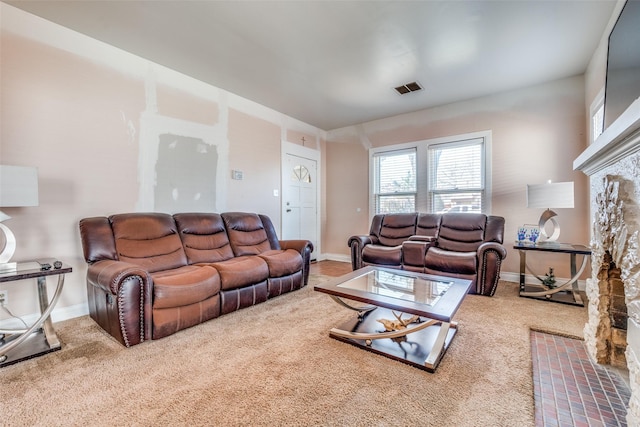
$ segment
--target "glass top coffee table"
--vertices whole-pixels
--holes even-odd
[[[457,331],[457,323],[451,320],[471,286],[471,281],[440,276],[422,274],[401,270],[390,269],[374,266],[369,266],[315,286],[313,290],[329,294],[338,304],[357,312],[357,316],[337,327],[330,330],[330,337],[411,365],[433,373]]]

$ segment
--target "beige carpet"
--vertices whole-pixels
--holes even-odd
[[[495,297],[467,296],[455,318],[459,323],[459,331],[434,375],[327,337],[329,329],[353,315],[326,296],[313,291],[313,284],[326,278],[312,276],[309,287],[217,319],[168,337],[126,349],[113,340],[86,316],[55,324],[63,345],[62,351],[0,369],[0,424],[6,426],[52,426],[195,425],[218,426],[245,425],[285,426],[306,425],[355,426],[534,426],[534,408],[529,331],[530,327],[579,337],[587,317],[586,309],[518,297],[515,283],[501,282]]]

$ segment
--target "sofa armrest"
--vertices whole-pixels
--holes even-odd
[[[500,244],[495,242],[489,242],[481,244],[477,250],[478,264],[478,273],[476,285],[476,293],[488,296],[493,296],[496,290],[499,279],[502,260],[506,259],[507,253],[506,248]]]
[[[99,287],[106,292],[117,295],[124,281],[131,276],[139,276],[143,279],[151,280],[147,271],[134,264],[113,260],[103,260],[89,265],[87,272],[87,280],[93,285]]]
[[[279,240],[280,248],[284,250],[291,249],[295,250],[301,254],[303,261],[303,281],[302,286],[306,286],[308,284],[308,280],[310,269],[311,251],[312,253],[314,248],[311,241],[307,240]]]
[[[365,246],[369,244],[375,244],[379,241],[375,236],[371,235],[353,235],[348,240],[348,245],[351,249],[352,268],[354,271],[363,267],[362,258],[362,252]]]
[[[134,264],[112,260],[105,260],[89,265],[87,272],[87,281],[90,313],[91,317],[107,331],[127,347],[140,343],[146,338],[151,338],[152,316],[153,282],[147,271]]]
[[[426,254],[429,248],[435,244],[435,238],[433,241],[420,239],[415,240],[410,238],[410,239],[402,243],[402,247],[403,265],[414,267],[424,267]],[[423,238],[427,236],[419,236]]]
[[[284,250],[289,249],[293,249],[299,252],[304,257],[305,251],[312,252],[314,248],[312,243],[308,240],[279,240],[280,247]]]
[[[501,260],[505,259],[507,255],[507,251],[505,247],[501,244],[494,242],[488,242],[481,244],[478,248],[477,252],[478,256],[478,259],[482,259],[487,251],[492,250],[497,253]]]

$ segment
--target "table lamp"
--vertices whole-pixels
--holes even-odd
[[[5,207],[21,207],[38,206],[38,181],[37,168],[16,166],[0,165],[0,208]],[[16,240],[14,235],[10,229],[1,222],[12,218],[0,210],[0,237],[4,236],[4,245],[0,253],[0,272],[16,270],[16,262],[10,262],[16,248]]]
[[[547,208],[542,214],[538,223],[540,231],[540,235],[546,239],[546,242],[556,242],[560,234],[560,226],[556,219],[557,214],[550,208],[574,208],[574,182],[563,182],[553,183],[549,182],[545,184],[533,185],[527,185],[527,208]],[[553,225],[553,230],[551,236],[547,235],[545,228],[547,221],[551,221]]]

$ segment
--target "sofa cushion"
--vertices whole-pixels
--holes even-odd
[[[437,237],[440,226],[441,214],[423,213],[418,214],[415,234],[422,236],[430,236]]]
[[[153,292],[154,296],[153,305],[154,308],[165,308],[185,306],[203,301],[219,293],[220,289],[220,277],[217,271],[211,267],[184,266],[176,269],[167,270],[150,274],[154,283]]]
[[[425,259],[425,268],[438,271],[461,274],[475,274],[477,269],[477,259],[476,252],[461,252],[449,251],[434,247],[428,249]]]
[[[286,250],[272,250],[264,252],[259,255],[268,265],[269,273],[269,278],[276,278],[290,275],[303,269],[303,259],[299,252],[292,249],[288,249]]]
[[[159,213],[133,213],[115,215],[108,217],[111,221],[117,254],[119,260],[135,264],[152,273],[157,271],[173,269],[187,265],[187,260],[180,237],[178,234],[175,222],[170,215]]]
[[[256,255],[272,249],[265,228],[259,215],[251,213],[234,212],[220,214],[224,221],[231,246],[235,256]]]
[[[220,214],[212,213],[183,213],[174,215],[175,222],[184,246],[185,253],[190,264],[203,263],[209,263],[227,260],[234,257],[223,220]]]
[[[221,290],[228,290],[256,284],[265,281],[269,275],[269,268],[266,262],[261,258],[257,256],[245,256],[241,257],[236,257],[225,261],[209,264],[220,273]]]
[[[480,245],[484,242],[484,231],[486,224],[487,218],[485,214],[463,213],[442,214],[441,225],[437,241],[437,247],[445,250],[452,251],[465,252],[476,251]]]
[[[394,246],[388,246],[374,245],[370,244],[365,246],[362,252],[362,258],[363,262],[372,264],[389,265],[400,266],[402,262],[402,245]]]
[[[394,246],[401,245],[404,240],[406,240],[415,233],[416,222],[417,214],[413,213],[411,214],[388,214],[383,217],[378,239],[380,244],[386,246]]]

